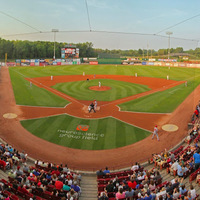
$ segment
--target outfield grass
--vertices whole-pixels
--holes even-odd
[[[19,74],[12,68],[9,69],[11,70],[9,70],[13,88],[14,93],[16,102],[16,104],[23,105],[39,106],[56,107],[63,107],[69,103],[70,102],[66,100],[42,88],[40,88],[32,84],[32,86],[30,86],[30,82],[24,79],[24,77]]]
[[[95,80],[85,81],[80,81],[72,82],[60,83],[53,86],[52,87],[62,92],[79,100],[92,100],[96,99],[98,101],[111,101],[125,97],[126,97],[140,93],[150,90],[147,85],[136,84],[122,81],[118,81],[109,79],[93,79]],[[111,87],[111,89],[106,91],[98,91],[90,90],[89,87],[92,86],[98,86],[99,81],[100,81],[102,86],[107,86]]]
[[[190,93],[194,88],[194,85],[190,82],[189,82],[187,87],[185,87],[185,83],[161,92],[157,92],[144,97],[127,102],[119,105],[122,111],[127,111],[142,112],[161,113],[170,113],[174,111],[179,104],[183,102],[183,101]]]
[[[10,68],[10,72],[14,91],[17,104],[31,105],[38,106],[55,106],[57,107],[66,105],[67,101],[50,93],[43,89],[34,87],[34,91],[30,91],[29,83],[24,80],[23,76],[28,77],[37,77],[63,75],[79,75],[83,73],[83,70],[87,74],[101,74],[124,75],[133,75],[136,73],[140,76],[162,78],[166,78],[167,74],[173,80],[187,80],[191,87],[187,87],[187,91],[183,90],[174,93],[173,98],[178,100],[170,103],[172,104],[168,104],[169,99],[171,99],[171,95],[166,93],[165,98],[162,98],[162,95],[152,95],[144,104],[138,105],[139,100],[131,102],[126,105],[121,105],[123,110],[127,110],[147,112],[170,112],[174,110],[196,87],[200,82],[200,69],[194,68],[178,68],[172,67],[169,69],[168,67],[146,66],[126,66],[118,65],[116,68],[116,65],[99,65],[95,66],[89,65],[76,65],[71,66],[57,66],[35,67],[20,67]],[[69,92],[72,94],[73,92],[77,95],[83,91],[73,91],[69,88]],[[106,99],[111,98],[110,92]],[[66,86],[62,85],[58,86],[61,88]],[[92,96],[90,100],[96,98]],[[82,87],[80,87],[80,90],[85,89]],[[14,73],[13,71],[17,72],[19,73]],[[159,104],[155,104],[156,101]]]
[[[60,115],[58,116],[28,120],[21,121],[22,126],[30,132],[38,137],[53,143],[72,148],[86,150],[96,150],[111,149],[120,147],[132,144],[145,138],[151,134],[151,133],[120,121],[110,117],[109,118],[88,120],[88,119],[75,118],[68,115]],[[89,125],[89,128],[87,132],[81,131],[77,131],[76,128],[79,124],[84,125]]]
[[[149,77],[166,78],[168,74],[171,80],[187,80],[200,75],[200,69],[196,68],[190,68],[172,67],[169,69],[168,67],[150,66],[135,66],[127,65],[129,66],[117,65],[104,65],[69,65],[67,66],[48,66],[44,67],[40,66],[36,67],[15,67],[14,69],[21,73],[27,77],[39,77],[48,76],[55,75],[53,76],[66,75],[82,75],[84,71],[86,75],[89,74],[97,74],[124,75],[132,75],[134,76],[137,72],[138,76]]]

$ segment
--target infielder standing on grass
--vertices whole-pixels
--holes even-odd
[[[158,132],[158,130],[157,125],[155,125],[153,134],[152,139],[153,139],[156,134],[156,136],[158,141],[159,141]]]
[[[99,87],[101,87],[101,82],[99,80]]]

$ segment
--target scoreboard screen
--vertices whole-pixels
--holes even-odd
[[[66,48],[62,48],[61,51],[61,58],[65,59],[70,58],[79,58],[79,49],[77,48],[72,48],[68,47]]]

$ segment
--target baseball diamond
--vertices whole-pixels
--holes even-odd
[[[199,69],[171,68],[170,80],[166,80],[166,67],[161,67],[151,66],[151,70],[146,66],[133,67],[129,66],[118,66],[117,71],[115,66],[73,66],[73,70],[69,66],[55,67],[51,66],[45,67],[24,67],[6,68],[2,68],[1,78],[2,77],[1,85],[2,91],[9,95],[4,96],[5,99],[10,98],[15,103],[3,106],[1,111],[2,115],[8,112],[6,108],[11,106],[12,113],[16,113],[18,117],[13,120],[6,120],[5,123],[13,124],[7,130],[3,125],[1,128],[5,134],[1,135],[5,141],[15,144],[17,148],[25,150],[32,158],[37,150],[37,158],[43,159],[58,163],[64,160],[69,166],[85,170],[90,170],[90,165],[94,169],[98,169],[102,164],[118,168],[127,166],[126,157],[132,155],[134,161],[143,161],[150,157],[153,152],[161,151],[164,147],[170,148],[179,142],[185,135],[186,126],[181,123],[188,121],[188,117],[194,106],[193,99],[197,100],[199,95],[195,92],[198,88],[199,81],[196,75]],[[129,92],[128,95],[117,97],[110,101],[107,97],[99,100],[94,95],[88,99],[83,98],[79,100],[75,97],[68,95],[74,92],[68,90],[74,89],[75,93],[83,87],[80,83],[88,78],[92,83],[94,71],[96,75],[95,79],[98,80],[106,81],[106,85],[112,90],[114,86],[110,86],[109,83],[115,81],[115,85],[119,83],[134,85],[128,87]],[[149,142],[151,139],[150,135],[155,124],[158,124],[160,143],[155,145],[156,140]],[[87,107],[93,99],[97,99],[100,109],[95,113],[88,113]],[[172,132],[164,131],[161,127],[166,124],[173,124],[177,126],[179,130]],[[150,89],[134,93],[130,93],[130,89],[136,86],[142,85]],[[85,136],[83,131],[76,130],[77,126],[83,124],[89,126]],[[71,88],[63,87],[61,91],[53,87],[62,83],[65,87],[65,84],[71,84]],[[64,156],[69,153],[72,153],[76,159]],[[184,81],[188,79],[188,87],[185,87]],[[123,154],[122,158],[119,163],[118,155]],[[143,152],[139,151],[141,144],[143,145]],[[13,134],[18,134],[18,137],[14,139]],[[37,149],[38,146],[42,147],[38,153]],[[57,132],[58,130],[66,131],[64,133]],[[33,84],[30,89],[29,80]],[[95,91],[97,94],[105,91]],[[84,69],[85,76],[81,75]],[[12,86],[9,76],[9,71],[12,82]],[[119,74],[123,71],[123,76]],[[137,72],[138,76],[133,75]],[[51,80],[52,74],[54,78]]]

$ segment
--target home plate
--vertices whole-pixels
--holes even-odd
[[[173,132],[173,131],[177,131],[178,130],[178,126],[177,126],[173,124],[165,124],[167,125],[163,125],[162,128],[164,131]]]
[[[3,117],[9,119],[13,119],[17,117],[17,115],[13,113],[7,113],[3,115]]]

